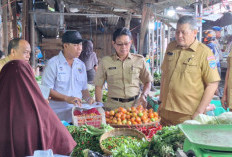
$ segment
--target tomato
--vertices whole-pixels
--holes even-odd
[[[108,113],[112,116],[114,116],[115,112],[112,110]]]
[[[153,113],[154,117],[158,117],[158,113],[156,112]]]
[[[137,113],[135,112],[133,112],[132,115],[133,117],[137,117]]]
[[[136,109],[135,107],[131,107],[131,110],[132,112],[137,110]]]
[[[127,120],[123,120],[122,123],[122,124],[126,124],[127,122]]]
[[[154,122],[155,122],[155,118],[151,118],[151,121]]]
[[[134,120],[138,123],[141,122],[141,118],[140,117],[136,117],[136,120]]]
[[[122,123],[123,122],[119,121],[118,120],[117,125],[122,125]]]
[[[124,114],[122,114],[121,119],[124,120],[126,119],[126,115]]]
[[[131,125],[132,124],[131,121],[127,121],[127,125]]]
[[[132,123],[135,122],[135,117],[132,117],[131,120]]]
[[[152,112],[153,114],[154,111],[151,107],[148,111],[149,113]]]
[[[141,113],[140,111],[138,114],[139,117],[142,117],[143,115],[142,111]]]
[[[114,115],[118,118],[122,117],[121,116],[121,113],[117,113]]]
[[[126,114],[126,118],[129,119],[132,117],[128,114],[127,116]]]
[[[148,115],[149,118],[153,118],[154,116],[154,115],[151,111]]]

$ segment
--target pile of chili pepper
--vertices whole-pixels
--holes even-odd
[[[146,137],[149,142],[152,138],[154,134],[155,135],[157,131],[162,130],[162,125],[161,125],[157,123],[155,126],[151,126],[149,127],[145,126],[141,127],[137,127],[134,129],[138,129],[136,130],[140,131],[145,134]]]

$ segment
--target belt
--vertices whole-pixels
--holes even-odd
[[[138,95],[127,99],[119,98],[111,98],[111,99],[121,102],[129,102],[134,100],[138,98]]]

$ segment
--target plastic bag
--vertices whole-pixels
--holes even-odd
[[[84,157],[113,157],[111,156],[107,156],[103,155],[98,152],[95,152],[91,150],[87,149],[86,149],[84,150],[83,151]]]

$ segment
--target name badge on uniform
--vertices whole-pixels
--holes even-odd
[[[173,52],[167,52],[167,56],[168,55],[172,56],[173,54]]]
[[[58,68],[60,69],[58,70],[63,71],[63,67],[62,66]]]
[[[116,69],[116,67],[110,67],[107,69],[112,70]]]
[[[82,69],[80,68],[78,68],[79,73],[82,73]]]

